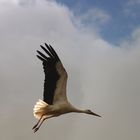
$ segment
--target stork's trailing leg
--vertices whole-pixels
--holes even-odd
[[[50,117],[50,115],[47,115],[47,113],[49,110],[48,111],[49,107],[48,104],[45,102],[39,99],[39,100],[35,105],[33,111],[34,116],[38,119],[38,122],[34,125],[32,129],[36,132],[39,128],[41,125],[39,125],[43,123],[41,122],[45,120],[42,120],[45,118],[46,119]]]
[[[43,116],[43,114],[38,121],[33,127],[32,129],[35,129],[37,127],[41,120]]]
[[[40,128],[43,122],[47,119],[54,117],[54,115],[50,115],[52,116],[42,116],[34,127],[33,126],[34,133]]]
[[[37,124],[34,128],[34,134],[38,129],[39,131],[39,129],[42,124],[47,118],[41,118],[39,122],[41,123],[39,124],[38,122]]]

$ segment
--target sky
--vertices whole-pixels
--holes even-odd
[[[59,3],[64,4],[70,8],[76,15],[85,15],[90,14],[87,19],[83,21],[84,25],[86,22],[86,24],[91,25],[91,29],[93,27],[92,25],[96,23],[97,24],[101,26],[100,29],[100,33],[101,37],[110,42],[113,43],[117,44],[123,40],[129,38],[131,33],[135,28],[139,27],[140,21],[139,16],[140,18],[140,11],[139,13],[140,4],[140,0],[119,0],[115,1],[109,0],[100,0],[102,1],[96,0],[72,0],[68,1],[64,0],[57,0]],[[92,10],[91,14],[88,12]]]
[[[112,1],[110,0],[102,1],[73,0],[69,1],[59,0],[0,0],[0,70],[0,100],[1,104],[0,109],[0,129],[1,133],[0,138],[4,140],[10,139],[15,140],[23,140],[27,139],[32,140],[44,140],[48,139],[52,140],[56,139],[60,140],[83,140],[87,139],[106,140],[139,140],[140,136],[139,132],[140,128],[140,112],[139,108],[140,104],[140,73],[140,22],[139,16],[140,0],[124,0]],[[33,117],[33,107],[38,99],[42,99],[44,75],[41,63],[36,57],[36,49],[41,50],[39,46],[45,42],[52,45],[57,52],[68,73],[68,80],[67,95],[70,102],[78,108],[85,109],[90,109],[103,117],[101,118],[80,114],[73,113],[47,120],[35,135],[31,129],[37,120]]]

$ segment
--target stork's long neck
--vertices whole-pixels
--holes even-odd
[[[76,107],[75,112],[80,113],[87,113],[87,111],[86,110],[78,109]]]
[[[72,106],[71,105],[72,109],[71,107],[72,111],[70,112],[83,113],[96,116],[101,117],[101,116],[95,113],[90,110],[86,110],[78,109]]]
[[[71,112],[83,113],[87,113],[87,110],[78,109],[71,105]]]

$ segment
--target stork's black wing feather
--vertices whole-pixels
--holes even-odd
[[[45,42],[45,45],[46,47],[41,46],[41,47],[45,52],[48,56],[45,55],[39,51],[37,51],[38,55],[37,56],[42,62],[45,75],[44,88],[43,100],[49,104],[53,104],[54,93],[55,93],[57,82],[59,80],[60,76],[56,68],[56,65],[59,61],[60,63],[60,60],[57,54],[53,48],[49,45],[48,46]]]

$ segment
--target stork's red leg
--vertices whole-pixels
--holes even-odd
[[[42,124],[46,119],[54,117],[54,115],[48,117],[44,117],[39,121],[41,121],[40,124],[38,122],[39,125],[34,128],[34,133],[39,129]]]
[[[41,120],[43,116],[43,114],[38,121],[33,127],[32,129],[35,129],[37,127]]]
[[[39,129],[42,124],[47,118],[43,118],[41,122],[38,126],[34,128],[34,133]]]

